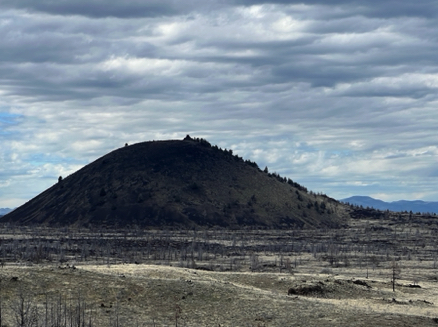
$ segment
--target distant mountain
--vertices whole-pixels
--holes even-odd
[[[382,210],[388,210],[398,212],[407,211],[411,211],[415,213],[419,212],[422,213],[438,213],[438,202],[428,202],[419,200],[411,201],[403,200],[391,202],[386,202],[381,200],[366,196],[354,196],[345,199],[339,200],[342,202]]]
[[[210,227],[216,226],[230,228],[254,227],[259,228],[299,228],[306,227],[325,228],[345,225],[349,208],[335,200],[328,197],[308,192],[306,188],[291,180],[258,168],[256,163],[241,158],[233,154],[232,150],[221,149],[202,139],[193,139],[188,136],[183,140],[177,140],[146,142],[122,147],[94,161],[68,177],[59,179],[57,183],[33,199],[1,218],[0,222],[12,222],[17,224],[66,226],[67,225],[100,227],[105,226],[127,226],[185,228]]]
[[[0,208],[0,216],[4,215],[8,213],[14,209],[6,208]]]

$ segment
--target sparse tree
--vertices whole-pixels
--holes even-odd
[[[393,292],[395,292],[395,288],[396,278],[397,280],[400,276],[400,274],[401,270],[398,264],[395,260],[393,260],[391,265],[391,269],[392,273],[391,280],[392,284]]]
[[[38,313],[36,304],[33,301],[30,296],[26,295],[25,291],[20,287],[17,295],[15,299],[11,301],[10,306],[11,310],[13,313],[15,324],[16,327],[38,327]]]
[[[259,259],[258,255],[254,254],[253,253],[250,257],[250,267],[251,271],[253,271],[257,270],[259,263]]]

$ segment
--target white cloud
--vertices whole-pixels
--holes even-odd
[[[390,4],[363,0],[360,5],[342,1],[303,4],[259,1],[246,4],[245,0],[220,2],[204,1],[117,2],[81,1],[74,3],[45,1],[5,0],[0,6],[0,129],[0,207],[18,205],[53,184],[59,175],[64,175],[124,144],[155,139],[182,138],[187,134],[204,138],[224,148],[233,148],[235,153],[301,183],[310,189],[340,198],[356,194],[377,195],[389,199],[417,197],[432,200],[438,197],[435,185],[438,180],[436,134],[438,121],[436,89],[438,84],[436,56],[438,45],[435,28],[438,18],[431,14],[434,7],[424,2]]]

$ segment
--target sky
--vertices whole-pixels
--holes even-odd
[[[316,0],[309,1],[189,0],[127,0],[123,1],[105,0],[1,0],[0,6],[0,207],[17,207],[57,182],[59,176],[65,177],[105,154],[124,145],[153,140],[182,139],[188,134],[205,139],[259,165],[301,184],[310,190],[340,199],[355,195],[366,195],[387,201],[419,199],[438,202],[438,1]]]

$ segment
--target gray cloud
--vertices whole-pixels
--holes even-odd
[[[257,0],[248,0],[208,1],[193,0],[181,2],[173,0],[147,1],[130,0],[125,2],[96,0],[88,1],[77,1],[73,2],[65,0],[56,1],[42,0],[37,2],[29,0],[4,0],[2,5],[7,8],[17,8],[57,15],[80,15],[94,18],[109,17],[131,18],[142,17],[155,17],[179,15],[201,10],[211,10],[229,6],[249,6],[271,4],[283,6],[304,5],[302,1],[276,0],[271,1]],[[435,1],[429,1],[423,0],[418,2],[382,1],[369,0],[363,1],[329,0],[331,1],[311,0],[305,2],[305,6],[322,6],[328,8],[329,15],[339,18],[353,12],[369,17],[410,17],[414,16],[421,17],[435,18],[438,11],[438,6]]]
[[[427,1],[427,0],[416,2],[400,2],[396,0],[385,1],[367,0],[362,1],[362,0],[351,1],[347,0],[307,0],[304,4],[308,6],[312,6],[317,5],[326,7],[328,12],[323,14],[338,17],[343,17],[345,12],[350,12],[359,13],[365,16],[370,17],[388,18],[389,17],[410,17],[415,16],[433,18],[437,18],[438,4],[434,1]],[[303,5],[303,1],[275,0],[270,1],[256,0],[235,0],[234,3],[249,6],[257,4],[264,4],[268,3],[284,5]]]
[[[155,139],[182,138],[188,133],[219,145],[295,180],[313,190],[341,198],[357,194],[376,196],[386,200],[422,198],[436,201],[436,164],[438,149],[436,144],[438,67],[435,57],[438,49],[436,3],[424,1],[419,3],[322,1],[299,2],[265,1],[193,1],[127,2],[5,1],[0,4],[0,141],[0,207],[18,205],[55,182],[58,176],[69,174],[85,164],[123,144]]]
[[[166,16],[179,14],[183,11],[188,11],[193,8],[196,4],[188,1],[186,6],[180,2],[171,0],[163,1],[127,1],[123,2],[115,1],[103,1],[99,0],[87,1],[77,1],[73,2],[64,0],[56,1],[51,1],[45,0],[36,2],[34,1],[11,1],[5,0],[2,5],[8,8],[16,8],[25,9],[31,11],[42,12],[54,15],[80,15],[93,18],[112,17],[128,18]]]

